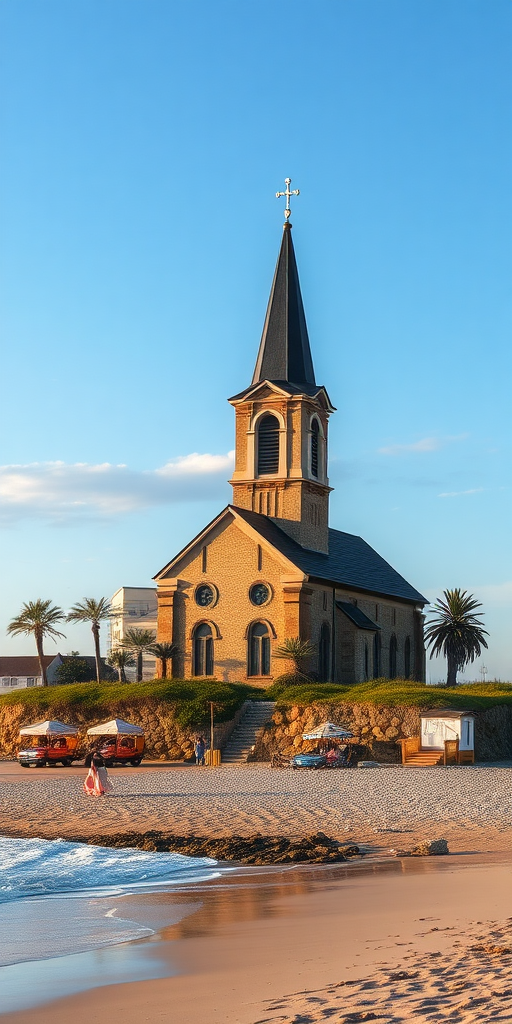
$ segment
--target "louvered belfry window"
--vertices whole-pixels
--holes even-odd
[[[318,478],[319,460],[319,428],[318,421],[314,419],[311,426],[312,433],[311,434],[311,472],[313,477]]]
[[[259,423],[258,432],[258,474],[277,474],[279,467],[279,423],[276,417],[270,414],[264,416]]]

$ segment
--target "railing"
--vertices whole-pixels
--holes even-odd
[[[401,748],[402,764],[405,764],[408,757],[418,752],[420,748],[420,736],[412,737],[400,740]]]

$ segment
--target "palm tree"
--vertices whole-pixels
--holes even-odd
[[[123,639],[121,642],[121,646],[129,651],[136,656],[137,670],[137,682],[142,681],[142,661],[144,652],[149,652],[155,642],[156,637],[154,632],[148,629],[131,628],[127,630]]]
[[[110,604],[106,598],[103,597],[98,600],[91,598],[84,598],[83,602],[79,602],[73,606],[67,617],[67,622],[90,622],[94,640],[94,644],[96,665],[96,679],[99,684],[101,680],[101,667],[100,644],[99,636],[100,634],[100,622],[112,617],[112,612]]]
[[[445,590],[443,594],[444,600],[439,598],[434,607],[437,617],[428,621],[425,633],[425,640],[435,656],[444,655],[447,660],[447,686],[456,686],[457,671],[462,670],[467,663],[472,662],[481,654],[481,647],[489,647],[484,638],[488,633],[482,626],[481,613],[475,615],[474,610],[483,605],[466,592],[457,588],[453,590]]]
[[[162,678],[167,678],[167,662],[181,653],[179,647],[175,643],[163,642],[161,643],[154,643],[149,649],[161,663],[162,673]]]
[[[117,669],[120,683],[127,683],[126,672],[126,668],[131,667],[135,664],[135,660],[130,652],[130,651],[119,648],[112,651],[107,659],[109,664]]]
[[[273,653],[275,658],[292,661],[294,666],[294,670],[296,674],[307,676],[303,669],[304,662],[308,660],[316,652],[316,645],[307,640],[301,640],[300,637],[285,638],[283,643],[276,648]]]
[[[42,681],[43,687],[48,685],[46,670],[44,663],[43,642],[46,637],[56,638],[60,637],[65,638],[64,634],[55,629],[55,624],[65,619],[65,613],[58,606],[51,606],[51,600],[38,599],[24,603],[18,616],[12,619],[7,628],[7,633],[14,636],[22,634],[34,636]]]

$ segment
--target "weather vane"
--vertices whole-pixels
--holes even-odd
[[[290,190],[291,178],[285,178],[286,191],[281,191],[276,193],[276,198],[286,197],[285,217],[288,222],[291,213],[290,204],[290,196],[297,196],[300,194],[300,190],[296,189],[294,190]]]

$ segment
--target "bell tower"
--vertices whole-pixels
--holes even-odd
[[[252,383],[243,392],[229,399],[236,412],[236,461],[232,479],[233,505],[268,516],[303,547],[328,554],[328,518],[330,489],[328,479],[328,417],[334,410],[324,387],[316,385],[289,218],[289,197],[296,193],[290,192],[287,178],[287,198],[286,219]]]

